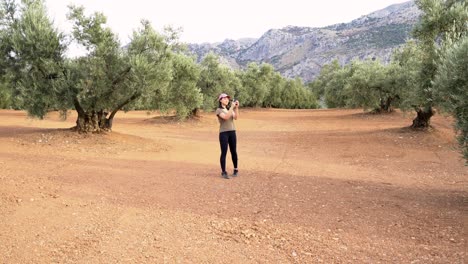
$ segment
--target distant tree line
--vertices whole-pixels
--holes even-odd
[[[336,61],[322,67],[321,71],[318,77],[308,85],[317,96],[322,104],[328,107],[345,107],[352,108],[361,107],[377,113],[390,112],[397,107],[405,111],[414,110],[417,115],[411,126],[424,129],[430,127],[430,119],[435,113],[434,108],[451,113],[455,117],[459,143],[466,159],[468,160],[468,49],[468,2],[461,0],[417,0],[416,4],[423,12],[419,22],[413,30],[413,39],[394,52],[391,62],[385,65],[376,60],[355,61],[349,64],[342,66]]]

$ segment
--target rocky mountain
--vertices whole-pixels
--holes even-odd
[[[234,68],[241,68],[246,66],[249,62],[266,63],[272,64],[283,76],[292,78],[300,77],[306,82],[314,79],[319,73],[322,66],[336,59],[343,65],[355,59],[377,58],[384,62],[388,62],[394,49],[404,43],[410,36],[410,31],[416,23],[421,13],[412,0],[401,4],[396,4],[361,17],[348,23],[343,23],[320,28],[290,26],[280,29],[272,29],[263,34],[259,39],[226,40],[220,43],[189,44],[189,50],[196,55],[199,61],[210,51],[219,55],[224,62]]]

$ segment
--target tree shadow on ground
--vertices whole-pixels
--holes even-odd
[[[22,135],[26,135],[42,133],[50,133],[57,132],[72,131],[71,128],[42,128],[32,127],[12,126],[8,126],[6,127],[0,126],[0,138],[5,138],[18,136]]]

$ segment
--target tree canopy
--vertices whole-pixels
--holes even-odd
[[[468,38],[466,35],[464,38],[449,48],[442,54],[441,61],[438,72],[435,78],[434,86],[437,100],[444,109],[454,115],[456,122],[456,129],[458,132],[458,140],[464,154],[465,159],[468,161],[468,73],[467,69],[468,61]]]

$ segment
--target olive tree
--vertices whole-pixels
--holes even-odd
[[[80,132],[96,132],[112,130],[112,122],[117,112],[128,108],[139,99],[167,86],[171,78],[170,66],[171,48],[164,37],[156,32],[147,21],[142,21],[141,28],[135,30],[129,44],[123,47],[114,33],[105,26],[106,18],[102,13],[95,13],[89,16],[84,16],[84,8],[72,6],[67,18],[73,22],[73,41],[84,47],[88,54],[75,59],[65,59],[67,44],[64,35],[54,28],[47,14],[43,0],[33,0],[23,1],[21,5],[5,8],[7,1],[3,0],[2,11],[9,18],[7,48],[2,48],[2,55],[5,60],[10,74],[9,83],[21,98],[22,106],[32,116],[43,118],[49,110],[62,110],[75,109],[78,114],[75,129]]]
[[[330,79],[324,84],[324,90],[323,94],[324,102],[328,108],[346,107],[347,93],[346,95],[345,88],[347,80],[352,74],[352,69],[351,65],[345,65],[347,66],[337,68],[333,68],[333,69],[328,75]]]
[[[8,61],[7,61],[6,57],[10,50],[9,40],[10,42],[9,25],[12,20],[8,17],[8,13],[7,11],[14,2],[2,1],[0,4],[0,54],[3,56],[0,56],[0,108],[7,108],[11,106],[12,98],[12,92],[8,85],[7,66]]]
[[[200,73],[200,69],[193,58],[177,53],[172,56],[172,77],[168,88],[166,101],[168,109],[174,109],[178,118],[183,119],[197,114],[192,109],[197,109],[202,105],[203,97],[199,87],[197,87],[197,83]]]
[[[275,72],[271,77],[269,81],[269,85],[270,87],[269,92],[265,98],[263,105],[266,107],[272,107],[277,108],[282,107],[283,103],[283,97],[282,99],[283,92],[286,86],[286,80],[277,72]]]
[[[144,95],[155,95],[155,90],[166,87],[171,78],[170,65],[170,47],[166,42],[164,37],[156,32],[147,21],[143,21],[140,29],[134,31],[132,38],[129,44],[124,49],[110,29],[104,26],[106,20],[104,14],[96,13],[88,17],[84,15],[82,7],[72,7],[69,17],[74,23],[73,35],[77,41],[85,47],[89,53],[75,61],[73,71],[67,76],[74,106],[78,113],[77,127],[78,131],[91,132],[111,129],[113,119],[116,113],[131,104]]]
[[[200,77],[198,81],[197,85],[200,89],[203,96],[203,101],[202,108],[206,110],[210,110],[214,109],[217,105],[216,99],[219,94],[223,92],[227,93],[232,96],[235,94],[237,82],[234,80],[236,77],[234,73],[226,66],[220,63],[219,56],[215,55],[215,54],[211,52],[205,56],[200,65],[201,69]]]
[[[387,78],[397,86],[399,87],[400,99],[399,107],[404,111],[414,110],[414,106],[413,102],[418,100],[417,93],[414,92],[419,79],[422,63],[423,53],[415,42],[411,40],[401,47],[394,51],[391,63],[389,67],[391,67],[387,76]]]
[[[370,109],[374,112],[378,113],[387,112],[391,112],[397,100],[400,98],[401,88],[398,84],[395,73],[398,69],[393,65],[384,65],[377,60],[367,60],[365,61],[356,61],[351,64],[352,70],[351,69],[352,75],[347,78],[345,88],[347,106],[352,107],[362,107],[365,109]]]
[[[415,28],[413,34],[417,41],[418,46],[422,53],[422,58],[417,80],[415,85],[410,94],[412,99],[409,102],[417,113],[417,117],[413,121],[412,128],[427,128],[430,124],[430,119],[435,113],[434,109],[435,97],[433,85],[440,61],[440,55],[444,48],[444,43],[450,40],[454,40],[459,39],[465,35],[467,31],[468,9],[467,10],[468,2],[461,0],[417,0],[416,4],[423,12],[419,22]]]
[[[274,69],[272,65],[264,63],[260,65],[254,62],[250,62],[247,66],[242,75],[242,84],[248,96],[243,104],[247,106],[259,107],[263,105],[264,101],[268,95],[270,87],[269,81],[272,77],[274,73]]]
[[[433,85],[438,102],[445,110],[453,114],[456,121],[456,129],[458,132],[458,140],[465,158],[468,162],[468,73],[467,69],[468,61],[468,38],[466,35],[462,40],[452,45],[441,57],[441,63]]]
[[[2,66],[1,74],[4,85],[11,87],[22,108],[26,109],[29,115],[43,118],[49,109],[56,109],[67,102],[59,102],[55,99],[63,92],[64,82],[65,63],[64,54],[66,49],[65,36],[56,30],[47,16],[45,7],[42,1],[36,0],[31,0],[17,6],[14,1],[2,1],[2,42],[1,46]]]

